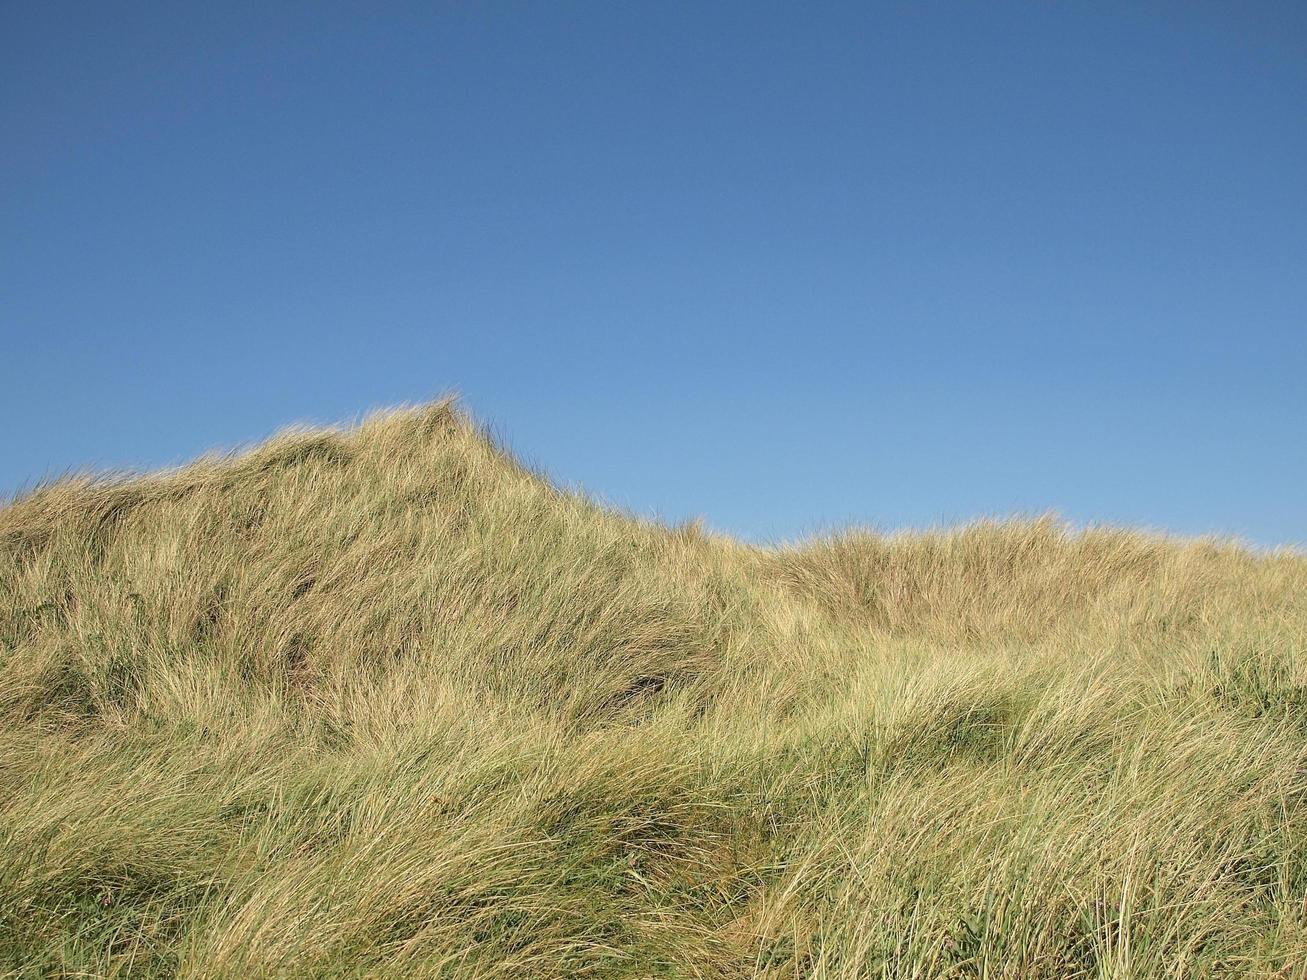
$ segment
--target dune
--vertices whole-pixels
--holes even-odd
[[[858,529],[776,548],[750,545],[693,524],[670,526],[614,510],[522,466],[451,401],[375,414],[353,428],[288,431],[256,447],[151,475],[63,477],[0,508],[0,970],[16,976],[881,977],[1299,977],[1307,958],[1307,558],[1116,528],[1073,529],[1054,519],[987,521],[940,531],[884,534]]]

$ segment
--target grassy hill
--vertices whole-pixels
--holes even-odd
[[[378,416],[350,431],[292,431],[246,453],[130,480],[69,479],[0,508],[0,974],[49,975],[584,977],[1301,977],[1307,958],[1307,559],[1114,530],[1069,531],[1051,521],[976,524],[950,532],[880,536],[858,531],[782,550],[753,547],[699,530],[639,521],[558,489],[516,463],[448,403]]]

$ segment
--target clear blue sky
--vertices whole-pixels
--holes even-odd
[[[1307,542],[1307,3],[522,4],[28,3],[0,7],[0,493],[72,467],[153,467],[259,438],[293,420],[334,421],[455,389],[528,460],[619,505],[770,541],[855,521],[888,528],[1052,508],[1072,520],[1234,533],[1263,544]]]

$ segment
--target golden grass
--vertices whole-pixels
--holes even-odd
[[[16,975],[595,977],[1301,977],[1307,958],[1307,559],[1114,530],[1070,531],[1051,520],[978,524],[955,531],[887,536],[856,532],[779,550],[637,520],[556,488],[511,460],[449,403],[375,416],[352,431],[292,431],[246,453],[130,480],[65,479],[0,508],[0,970]]]

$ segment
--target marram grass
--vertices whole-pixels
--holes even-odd
[[[376,416],[351,431],[292,431],[248,452],[138,479],[56,481],[0,508],[0,972],[11,976],[835,978],[1303,977],[1307,956],[1307,559],[1110,529],[1073,532],[1050,520],[977,524],[954,531],[883,536],[858,531],[778,550],[634,519],[558,489],[514,462],[449,403]]]

